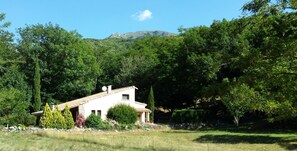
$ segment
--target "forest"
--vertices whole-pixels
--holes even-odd
[[[136,92],[138,101],[147,103],[150,87],[154,89],[155,106],[172,112],[181,109],[201,109],[214,110],[218,119],[223,114],[231,117],[238,126],[240,119],[247,116],[252,117],[252,120],[261,119],[271,122],[296,121],[297,115],[297,0],[254,0],[243,5],[243,17],[231,20],[216,20],[209,26],[200,26],[189,28],[179,28],[179,34],[168,36],[146,36],[142,38],[132,39],[117,38],[95,39],[83,38],[77,31],[68,31],[57,25],[50,23],[44,24],[28,25],[17,29],[17,36],[7,31],[10,22],[5,20],[5,13],[0,13],[0,125],[13,124],[35,125],[36,119],[30,113],[41,110],[46,103],[57,104],[100,92],[102,86],[111,85],[115,88],[134,85],[140,89]],[[154,114],[158,120],[158,114]]]

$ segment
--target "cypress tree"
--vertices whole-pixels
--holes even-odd
[[[40,91],[41,87],[40,82],[40,71],[39,60],[37,56],[37,54],[34,61],[35,61],[35,68],[34,79],[33,96],[33,110],[35,111],[39,111],[41,106],[41,98]]]
[[[61,129],[65,129],[66,127],[65,119],[64,118],[61,112],[58,108],[57,105],[53,113],[53,128]]]
[[[66,105],[66,106],[63,113],[63,114],[65,121],[67,130],[68,129],[74,128],[74,121],[72,115],[72,113],[71,113],[69,108],[67,104]]]
[[[153,121],[154,119],[154,113],[155,105],[154,98],[154,94],[152,86],[151,85],[149,94],[148,99],[148,108],[152,111],[150,116],[150,120]]]
[[[53,115],[51,110],[47,102],[44,108],[43,113],[43,114],[40,119],[40,126],[43,128],[50,128],[52,127],[53,119]]]

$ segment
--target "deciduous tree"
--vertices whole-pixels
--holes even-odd
[[[259,99],[256,92],[246,84],[239,84],[241,85],[236,85],[231,87],[229,91],[226,95],[222,97],[222,100],[225,105],[230,113],[234,118],[234,122],[238,127],[240,118],[244,116],[244,114],[248,112],[249,111],[253,111],[252,106],[257,103],[257,98]]]
[[[90,94],[95,88],[97,77],[100,71],[94,55],[89,46],[83,41],[81,36],[77,32],[73,31],[69,32],[57,25],[53,25],[50,23],[44,25],[38,24],[25,27],[18,30],[21,38],[19,39],[18,50],[22,55],[26,62],[23,67],[24,70],[29,79],[34,79],[35,58],[38,58],[40,67],[40,75],[41,79],[40,83],[41,87],[42,100],[58,100],[65,101],[84,96]],[[35,82],[31,81],[29,82],[33,83]]]

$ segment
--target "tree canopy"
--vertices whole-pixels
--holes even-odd
[[[38,24],[19,29],[20,39],[19,38],[18,50],[24,58],[26,62],[22,68],[31,81],[33,79],[34,63],[40,65],[40,79],[41,91],[43,104],[45,100],[54,100],[65,101],[91,94],[95,87],[97,78],[100,72],[100,67],[96,63],[96,59],[93,52],[87,44],[83,41],[81,36],[75,31],[69,32],[57,25],[52,25],[51,23],[43,25]]]
[[[236,116],[237,124],[240,118],[246,115],[260,112],[269,122],[297,119],[297,98],[296,93],[297,77],[297,11],[297,0],[250,0],[242,8],[246,14],[242,17],[231,20],[216,20],[209,26],[200,26],[189,28],[179,28],[180,34],[171,36],[146,36],[136,39],[109,38],[101,40],[91,39],[83,39],[81,35],[75,31],[67,31],[58,25],[48,24],[29,25],[18,29],[19,37],[18,42],[14,44],[14,35],[5,30],[10,24],[4,21],[5,15],[0,13],[0,95],[5,93],[12,94],[0,99],[5,100],[11,100],[4,106],[10,106],[18,101],[23,102],[22,111],[27,112],[41,109],[46,102],[53,103],[63,102],[99,92],[102,86],[111,84],[115,88],[131,85],[135,85],[139,88],[136,99],[144,101],[149,93],[151,85],[154,89],[155,107],[172,110],[187,108],[221,110],[220,105],[226,107],[230,116]],[[14,112],[6,115],[15,115],[18,113]]]

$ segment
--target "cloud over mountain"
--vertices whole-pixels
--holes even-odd
[[[144,21],[152,18],[153,16],[152,17],[152,12],[149,10],[147,9],[143,11],[140,11],[132,15],[132,17],[138,20],[139,21]]]

